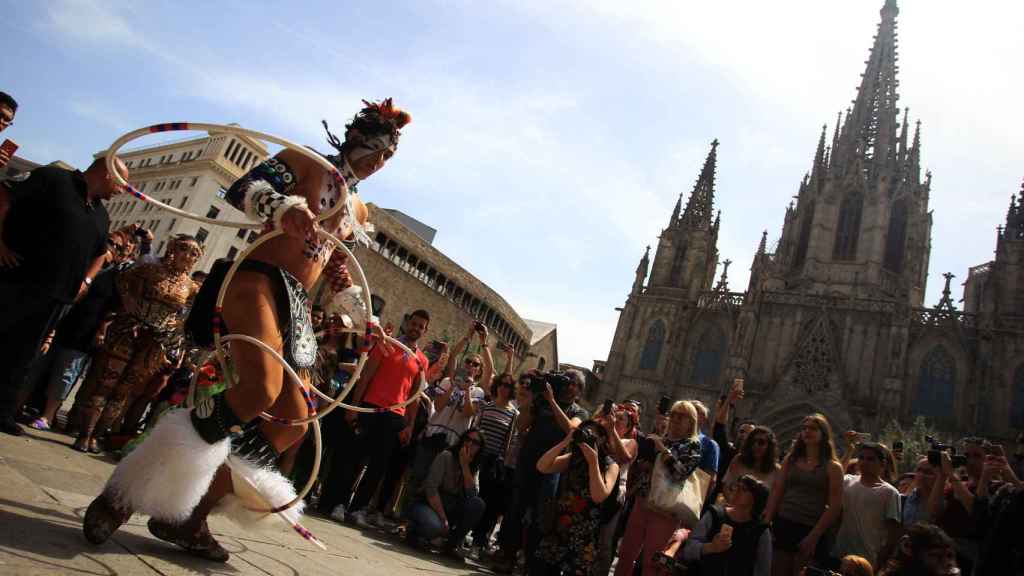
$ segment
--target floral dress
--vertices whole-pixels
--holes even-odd
[[[574,449],[567,472],[562,475],[558,494],[553,505],[554,521],[544,525],[544,512],[541,520],[544,533],[536,554],[538,558],[564,574],[589,575],[597,555],[598,540],[600,529],[601,506],[591,499],[587,461]],[[606,456],[599,461],[599,468],[603,474],[613,461],[610,457]]]

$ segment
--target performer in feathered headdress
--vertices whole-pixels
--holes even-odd
[[[275,469],[279,455],[306,435],[306,426],[285,426],[258,419],[262,411],[289,421],[308,417],[307,402],[274,359],[254,345],[234,340],[229,347],[236,381],[224,393],[208,398],[191,410],[165,415],[147,440],[121,461],[101,494],[89,505],[84,522],[85,536],[93,543],[102,543],[136,511],[150,515],[149,530],[159,538],[178,544],[199,557],[225,562],[229,555],[211,536],[205,520],[210,511],[224,510],[242,524],[269,516],[265,513],[252,513],[253,504],[238,500],[247,496],[263,501],[262,508],[283,506],[295,499],[295,487]],[[324,272],[333,277],[332,287],[343,290],[350,284],[342,258],[331,258],[331,246],[317,237],[317,215],[335,207],[342,196],[332,175],[304,155],[287,149],[256,166],[231,186],[225,198],[249,217],[286,232],[260,245],[241,265],[229,284],[221,313],[215,317],[213,307],[231,262],[215,264],[195,301],[185,329],[199,345],[211,345],[214,322],[220,322],[220,333],[246,334],[275,348],[297,372],[307,378],[316,359],[317,344],[310,321],[307,292]],[[347,126],[343,142],[328,131],[328,141],[338,153],[327,157],[339,170],[349,188],[379,170],[395,153],[401,130],[412,118],[388,99],[378,103],[368,103]],[[366,207],[351,193],[347,205],[319,226],[343,239],[358,239],[367,218]],[[301,513],[301,505],[286,511],[295,526]],[[231,457],[230,472],[224,463]]]

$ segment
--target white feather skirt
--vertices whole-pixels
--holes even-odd
[[[227,459],[230,449],[230,440],[224,439],[212,445],[203,440],[192,427],[189,410],[175,410],[164,415],[148,438],[120,462],[105,487],[104,492],[118,507],[146,514],[163,521],[179,523],[187,519],[207,491],[217,470]]]

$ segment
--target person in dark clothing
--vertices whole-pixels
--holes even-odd
[[[120,305],[115,286],[116,277],[128,263],[116,255],[124,252],[120,239],[112,234],[107,243],[115,257],[114,265],[102,270],[96,277],[86,295],[70,309],[57,326],[53,342],[49,350],[41,361],[43,365],[35,374],[38,378],[32,388],[38,388],[45,383],[46,403],[44,411],[32,425],[36,429],[48,429],[55,425],[58,407],[69,394],[76,380],[82,374],[92,352],[104,342],[106,328],[112,314]]]
[[[702,576],[728,575],[741,576],[768,576],[771,570],[772,544],[770,531],[760,518],[768,499],[769,488],[751,475],[745,475],[726,488],[728,502],[726,506],[713,506],[705,513],[676,556],[689,563],[698,565]]]
[[[0,431],[16,435],[24,433],[14,420],[15,412],[27,398],[26,370],[39,354],[44,339],[54,327],[67,307],[84,295],[108,256],[106,242],[110,219],[101,201],[120,193],[121,189],[108,172],[103,158],[97,158],[85,172],[67,170],[51,166],[36,168],[26,180],[7,184],[0,192],[0,289],[0,300],[5,304],[0,316],[0,410]],[[117,170],[127,178],[127,168],[117,159]]]

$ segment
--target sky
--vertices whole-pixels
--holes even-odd
[[[0,0],[3,86],[21,104],[15,124],[2,135],[20,143],[19,155],[41,163],[61,159],[80,166],[128,130],[159,122],[184,121],[238,124],[326,149],[320,120],[326,118],[336,132],[360,108],[360,100],[390,97],[413,115],[394,160],[359,187],[364,199],[405,212],[438,229],[435,246],[507,299],[522,317],[558,324],[560,361],[585,365],[606,358],[618,316],[646,244],[654,247],[679,194],[690,192],[713,139],[719,138],[716,204],[722,212],[719,257],[735,261],[729,272],[732,290],[745,290],[750,263],[764,229],[771,245],[779,236],[786,207],[811,163],[822,124],[833,130],[836,114],[855,97],[883,0],[698,1],[694,0],[440,0],[352,2],[174,1]],[[946,270],[963,282],[969,267],[989,260],[1012,193],[1019,191],[1024,177],[1024,117],[1021,112],[1024,3],[995,0],[903,0],[899,2],[900,104],[922,123],[922,163],[934,173],[931,196],[934,222],[927,304],[938,302]]]

